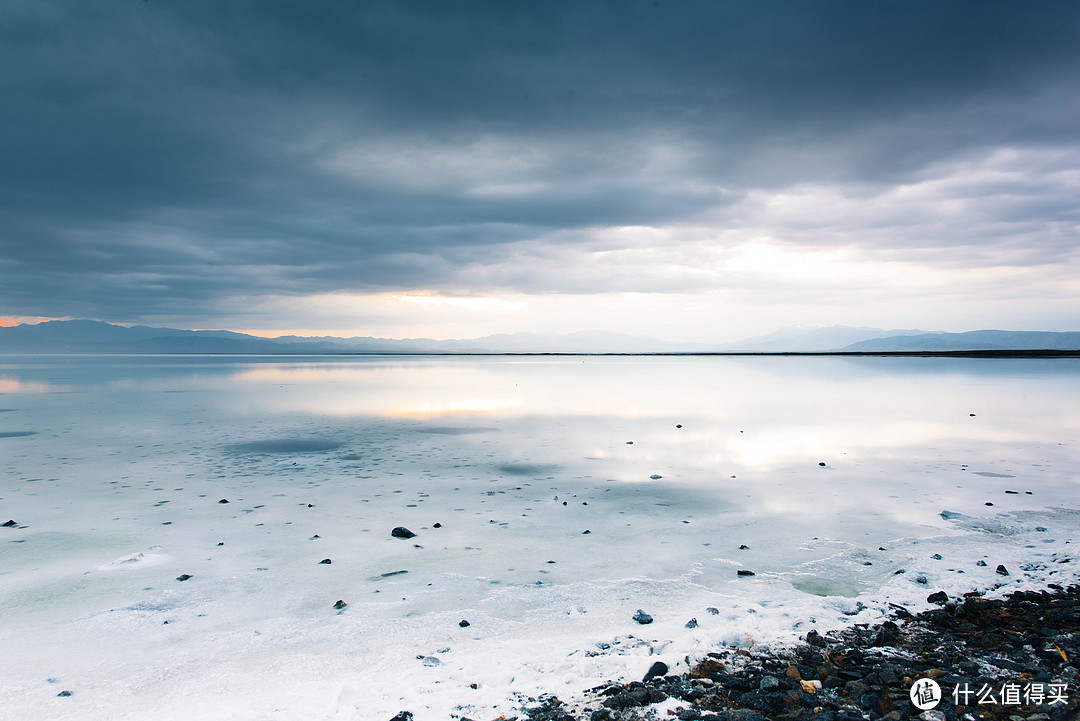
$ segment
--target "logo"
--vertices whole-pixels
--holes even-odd
[[[941,689],[938,683],[932,679],[926,678],[915,680],[910,689],[909,696],[912,704],[920,710],[927,710],[935,708],[940,702],[942,698]]]

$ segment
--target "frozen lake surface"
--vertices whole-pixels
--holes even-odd
[[[639,680],[656,659],[676,670],[721,645],[783,644],[810,630],[880,620],[891,602],[922,610],[931,591],[1009,590],[1075,582],[1080,531],[1080,363],[1073,359],[622,357],[0,357],[0,524],[0,577],[0,644],[4,649],[0,708],[19,719],[387,719],[407,709],[420,721],[455,718],[491,719],[544,692],[567,699],[606,680]],[[655,618],[648,626],[633,621],[638,608]],[[417,534],[407,540],[390,535],[400,525]]]

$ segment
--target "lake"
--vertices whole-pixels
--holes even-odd
[[[6,659],[0,706],[22,719],[386,719],[407,708],[417,719],[494,718],[529,697],[550,691],[563,698],[607,680],[638,680],[656,659],[676,670],[720,645],[784,644],[808,632],[881,619],[891,602],[921,611],[932,591],[1037,588],[1078,578],[1071,555],[1080,532],[1080,361],[1074,359],[512,356],[480,357],[0,356],[0,522],[14,521],[0,530],[0,637]],[[633,620],[639,608],[654,618],[647,626]]]

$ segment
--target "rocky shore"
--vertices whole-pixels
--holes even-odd
[[[668,718],[683,721],[867,721],[921,718],[925,721],[973,721],[977,719],[1068,721],[1080,718],[1080,584],[1065,588],[1051,583],[1046,591],[1017,592],[1003,599],[990,600],[975,592],[953,599],[939,592],[927,599],[939,607],[916,615],[896,605],[892,619],[874,626],[860,624],[826,637],[812,631],[795,648],[757,652],[738,648],[708,655],[684,675],[667,675],[665,665],[656,663],[642,682],[608,684],[591,690],[582,701],[569,704],[549,695],[526,705],[518,721],[615,721]],[[396,721],[407,721],[411,716],[403,712]]]

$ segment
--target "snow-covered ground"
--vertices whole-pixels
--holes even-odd
[[[880,619],[891,602],[919,611],[932,591],[1009,590],[1075,582],[1080,531],[1080,364],[1072,360],[764,358],[229,358],[0,357],[0,520],[17,523],[0,529],[0,708],[21,719],[386,719],[407,709],[418,719],[491,719],[544,692],[567,698],[607,680],[638,680],[656,659],[675,669],[723,644],[778,644],[817,629]],[[638,608],[654,617],[647,626],[632,620]],[[400,525],[417,534],[407,540],[390,535]]]

